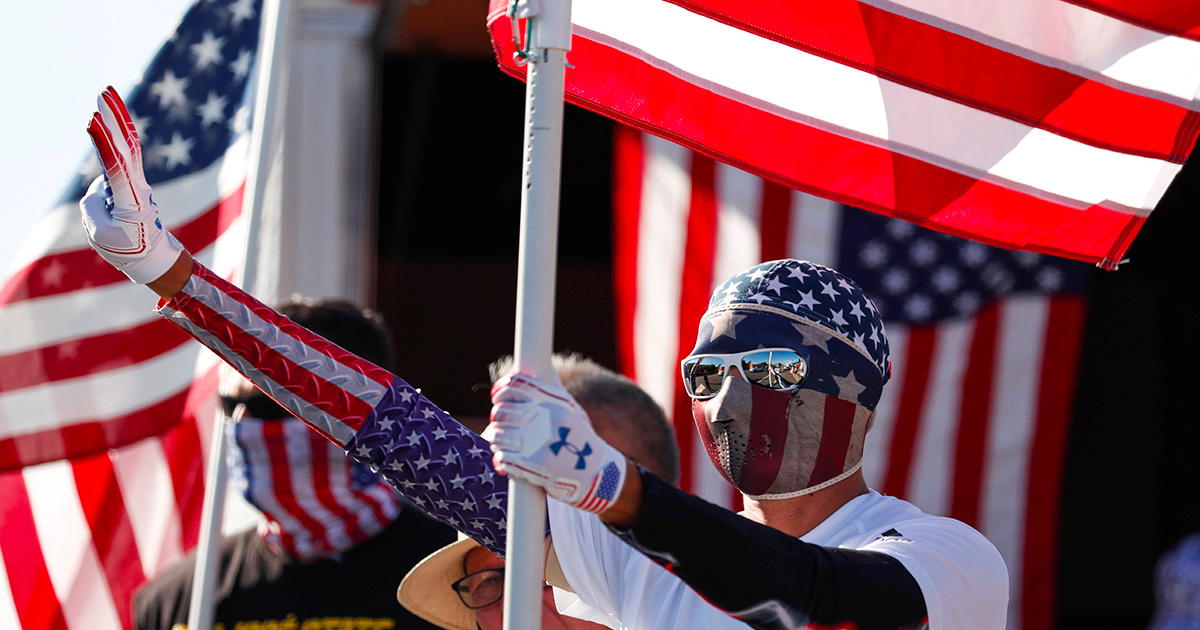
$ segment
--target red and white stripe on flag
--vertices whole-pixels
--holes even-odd
[[[1051,254],[1114,266],[1189,154],[1200,131],[1200,47],[1194,3],[1181,0],[897,0],[793,0],[765,3],[724,0],[573,0],[573,38],[565,84],[569,101],[786,186],[989,244]],[[491,0],[488,23],[500,68],[521,78],[506,0]]]
[[[216,413],[215,399],[218,359],[154,312],[155,295],[144,287],[135,285],[93,253],[84,240],[75,203],[55,208],[35,229],[25,246],[43,252],[9,277],[0,293],[0,505],[0,580],[0,626],[28,630],[56,628],[131,628],[130,599],[135,588],[194,546],[198,539],[204,485],[203,464]],[[207,264],[215,261],[228,275],[239,262],[242,239],[240,212],[247,137],[231,147],[227,157],[184,181],[155,185],[155,195],[167,224],[183,226],[174,232]]]
[[[131,595],[144,581],[183,556],[198,540],[204,486],[201,462],[205,460],[216,410],[211,397],[208,404],[188,415],[210,419],[207,423],[189,419],[166,430],[163,434],[106,452],[0,472],[0,628],[61,629],[81,628],[115,630],[132,627]]]
[[[81,225],[77,201],[92,178],[101,173],[94,157],[61,201],[33,229],[0,287],[0,627],[26,630],[131,628],[130,601],[134,589],[197,542],[204,483],[202,468],[214,418],[218,359],[154,312],[156,295],[113,269],[89,248]],[[201,262],[227,277],[240,268],[245,249],[241,210],[249,143],[247,90],[259,33],[259,7],[254,1],[208,0],[194,5],[142,75],[143,83],[125,96],[144,148],[146,174],[164,223]],[[78,132],[81,150],[87,143],[82,123]]]
[[[215,359],[197,366],[201,352],[188,335],[154,313],[157,295],[132,283],[92,251],[80,226],[77,204],[65,203],[51,211],[28,235],[15,271],[0,286],[0,471],[102,451],[159,434],[183,419],[191,397],[213,392]],[[171,231],[205,262],[213,261],[219,246],[225,248],[223,267],[230,274],[240,256],[242,230],[229,230],[240,214],[243,181],[232,178],[231,173],[244,172],[244,158],[224,161],[183,181],[156,185],[154,191],[165,225],[179,225]],[[244,154],[248,143],[244,140],[230,148],[231,155]]]
[[[973,317],[918,325],[886,320],[894,370],[866,442],[864,469],[870,487],[911,501],[927,512],[955,517],[981,530],[1004,555],[1012,579],[1009,628],[1050,629],[1054,619],[1059,497],[1063,459],[1084,310],[1081,296],[1050,293],[1012,295],[980,308]],[[694,345],[698,322],[716,285],[731,275],[761,261],[789,257],[807,259],[841,269],[861,250],[840,252],[849,221],[872,215],[780,186],[692,152],[674,143],[619,127],[615,153],[615,257],[618,319],[617,334],[623,371],[638,381],[671,415],[681,447],[684,489],[737,510],[741,500],[711,464],[694,428],[687,396],[682,391],[677,365]],[[964,266],[954,271],[964,276],[972,271]]]

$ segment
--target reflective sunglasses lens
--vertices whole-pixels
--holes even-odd
[[[685,362],[685,371],[688,376],[688,386],[692,397],[700,399],[707,398],[714,396],[720,391],[726,370],[723,359],[712,357],[703,357]]]
[[[742,357],[742,369],[749,382],[766,388],[778,390],[787,390],[799,385],[806,375],[807,367],[805,360],[795,352],[789,351],[776,350],[752,353]]]

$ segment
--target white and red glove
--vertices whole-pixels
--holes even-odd
[[[116,91],[109,87],[98,96],[98,109],[89,124],[88,131],[104,169],[104,175],[93,181],[80,204],[89,243],[102,257],[136,283],[145,284],[158,278],[171,268],[183,250],[182,246],[162,225],[143,172],[141,146],[133,121]]]
[[[490,442],[497,471],[532,483],[545,489],[547,494],[571,506],[593,513],[603,512],[619,495],[626,477],[626,458],[621,452],[609,445],[596,434],[585,411],[562,386],[531,376],[517,373],[502,378],[493,386],[491,422],[483,434]]]

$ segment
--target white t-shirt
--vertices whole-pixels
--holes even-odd
[[[907,569],[919,586],[925,600],[931,630],[999,630],[1004,628],[1008,594],[1007,570],[996,548],[973,528],[953,519],[927,515],[905,501],[871,491],[850,501],[800,540],[825,546],[874,551],[894,557]],[[695,628],[744,629],[748,626],[706,602],[680,579],[665,570],[609,531],[596,516],[566,506],[556,501],[548,501],[553,544],[565,576],[581,600],[563,612],[630,630],[690,630]],[[881,536],[894,529],[901,535]]]

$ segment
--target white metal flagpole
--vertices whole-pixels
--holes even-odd
[[[524,59],[527,63],[527,85],[514,362],[519,370],[543,377],[554,374],[550,357],[552,349],[562,137],[563,98],[566,58],[571,39],[570,0],[514,0],[509,10],[514,34],[519,33],[519,18],[527,19]],[[544,570],[545,494],[541,489],[526,482],[509,479],[504,613],[506,630],[534,630],[540,628],[542,587]]]
[[[253,293],[258,264],[258,239],[265,185],[270,161],[269,140],[273,129],[276,96],[279,90],[288,0],[264,0],[257,60],[258,83],[256,89],[249,163],[252,169],[248,172],[243,199],[243,213],[246,229],[246,246],[242,269],[241,287]],[[196,562],[188,620],[189,630],[212,630],[213,622],[215,580],[219,569],[218,551],[227,483],[225,417],[215,423],[206,475],[208,482],[205,490],[200,535],[196,550]]]

